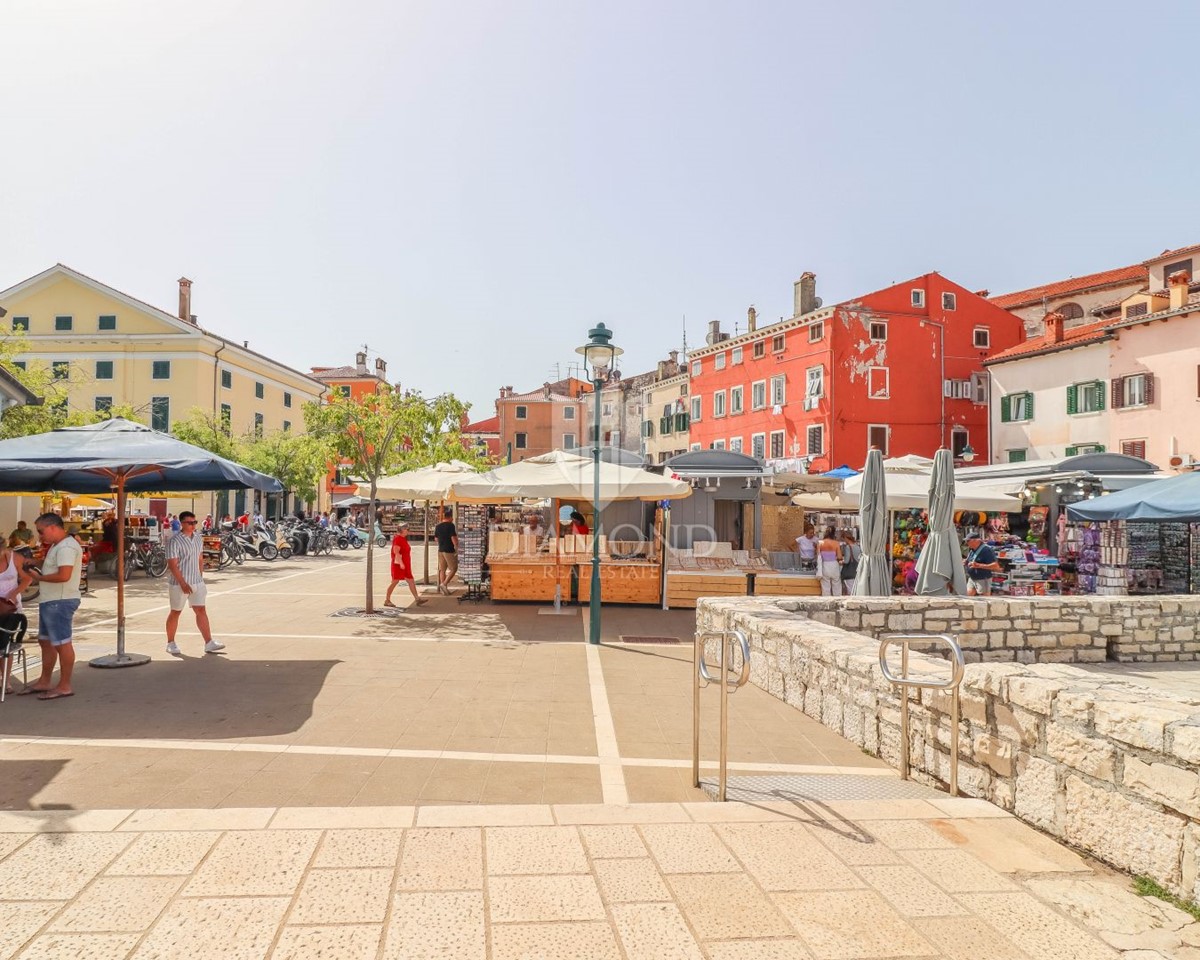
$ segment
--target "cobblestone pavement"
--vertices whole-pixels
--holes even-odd
[[[155,656],[147,667],[116,671],[80,670],[75,699],[48,703],[17,697],[0,707],[0,958],[575,958],[770,960],[907,957],[958,960],[1200,960],[1200,928],[1186,913],[1133,894],[1128,878],[1112,874],[984,802],[938,796],[896,798],[908,789],[889,768],[760,690],[746,687],[730,699],[731,771],[739,777],[813,775],[831,797],[841,782],[870,782],[872,799],[712,804],[691,783],[690,651],[686,645],[623,645],[628,636],[691,636],[690,613],[606,609],[604,647],[582,644],[582,616],[543,616],[533,607],[474,606],[431,595],[429,605],[385,621],[330,617],[361,590],[361,554],[224,573],[213,581],[210,606],[228,655],[203,657],[194,635],[182,635],[183,659],[161,654],[162,585],[133,581],[128,646]],[[81,654],[111,649],[111,590],[99,580],[81,615]],[[709,697],[701,741],[706,758],[716,757],[715,702]]]

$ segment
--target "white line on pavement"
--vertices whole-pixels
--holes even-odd
[[[587,643],[587,660],[597,751],[600,767],[603,802],[607,804],[628,804],[629,800],[616,737],[611,708],[607,695],[598,644]]]

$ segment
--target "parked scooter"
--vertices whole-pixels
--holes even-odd
[[[260,523],[248,532],[234,534],[249,557],[271,561],[276,559],[279,555],[279,550],[274,540]]]

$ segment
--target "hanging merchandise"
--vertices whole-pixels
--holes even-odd
[[[1035,545],[1044,542],[1046,534],[1049,511],[1049,506],[1034,506],[1029,508],[1029,526],[1025,541]]]
[[[896,593],[911,593],[915,584],[915,562],[928,534],[927,518],[921,509],[914,508],[909,510],[895,511],[894,518],[892,546],[893,568],[893,584]]]
[[[1184,522],[1162,522],[1159,527],[1162,575],[1162,590],[1169,594],[1181,594],[1189,592],[1190,556],[1190,546],[1189,525]]]
[[[458,576],[469,586],[462,599],[480,599],[482,595],[482,585],[485,578],[483,569],[486,544],[486,518],[487,508],[483,505],[462,503],[458,505],[456,526],[458,541],[457,547],[458,559]]]

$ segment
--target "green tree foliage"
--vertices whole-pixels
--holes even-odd
[[[318,485],[326,474],[331,454],[327,443],[314,436],[278,431],[261,437],[251,434],[241,439],[239,463],[280,480],[286,490],[292,491],[304,501],[311,502],[317,499]]]
[[[451,459],[483,464],[479,454],[464,445],[460,430],[469,405],[449,394],[427,399],[418,392],[387,388],[380,393],[354,398],[335,396],[326,404],[308,402],[304,408],[305,422],[310,435],[324,444],[340,460],[349,462],[354,476],[362,479],[368,499],[368,530],[374,530],[377,483],[381,477]],[[365,610],[373,614],[373,537],[368,540]]]

